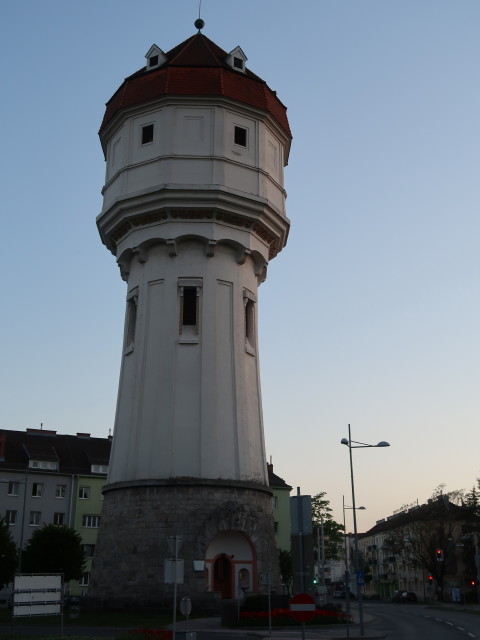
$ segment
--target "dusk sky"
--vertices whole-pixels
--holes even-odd
[[[357,504],[367,508],[358,514],[358,528],[364,531],[405,504],[425,502],[441,482],[446,490],[471,489],[480,473],[480,250],[480,126],[480,2],[473,0],[202,0],[203,33],[228,52],[239,44],[248,58],[247,67],[266,81],[287,107],[293,140],[285,181],[291,230],[287,246],[269,265],[268,278],[259,290],[259,333],[266,448],[276,473],[304,493],[327,492],[337,520],[342,521],[342,494],[351,506],[348,448],[340,444],[351,423],[352,439],[368,443],[388,440],[390,448],[353,451]],[[0,3],[2,166],[3,293],[0,427],[15,430],[43,427],[65,433],[87,432],[105,438],[113,427],[122,343],[126,288],[112,255],[102,244],[94,222],[101,209],[105,166],[97,134],[106,102],[126,77],[145,65],[145,54],[154,42],[166,52],[195,33],[199,0],[82,0],[18,0]]]

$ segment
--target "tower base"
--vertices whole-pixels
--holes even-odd
[[[104,490],[105,495],[88,596],[104,606],[116,607],[171,606],[174,590],[174,574],[177,574],[177,598],[190,597],[194,606],[219,604],[219,600],[242,598],[250,593],[267,592],[269,587],[274,592],[281,593],[281,586],[271,501],[272,492],[267,486],[223,480],[183,479],[140,481],[107,485]],[[176,535],[179,562],[174,563]]]

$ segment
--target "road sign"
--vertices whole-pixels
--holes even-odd
[[[357,571],[357,585],[360,586],[364,586],[365,582],[364,581],[364,571],[360,570],[361,571]]]
[[[290,604],[290,615],[300,622],[305,622],[313,618],[315,614],[316,607],[314,599],[308,594],[301,593],[292,597]]]

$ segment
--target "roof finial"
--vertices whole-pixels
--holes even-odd
[[[194,26],[200,31],[205,26],[205,22],[201,18],[201,1],[203,0],[199,0],[199,16],[197,20],[195,21]]]

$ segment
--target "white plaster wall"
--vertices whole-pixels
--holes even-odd
[[[240,104],[237,109],[214,106],[166,104],[155,109],[144,107],[140,113],[126,117],[112,134],[107,144],[107,164],[103,211],[107,211],[118,198],[164,187],[175,188],[184,185],[201,185],[206,189],[225,187],[251,195],[265,197],[276,210],[284,215],[283,165],[285,139],[261,118],[255,119],[246,115],[246,111]],[[247,146],[243,147],[234,143],[234,131],[236,125],[247,129]],[[141,145],[141,129],[148,124],[154,124],[154,141]]]
[[[124,351],[109,482],[176,477],[222,478],[266,483],[261,400],[257,344],[254,355],[245,349],[243,292],[245,288],[256,295],[257,283],[253,262],[249,257],[242,266],[237,263],[238,251],[226,245],[217,246],[212,257],[207,257],[204,243],[195,239],[180,243],[177,256],[171,257],[165,245],[158,244],[150,248],[144,264],[134,257],[130,267],[128,292],[138,288],[138,305],[134,348]],[[179,333],[179,278],[197,278],[201,280],[200,317],[198,342],[184,344]]]

